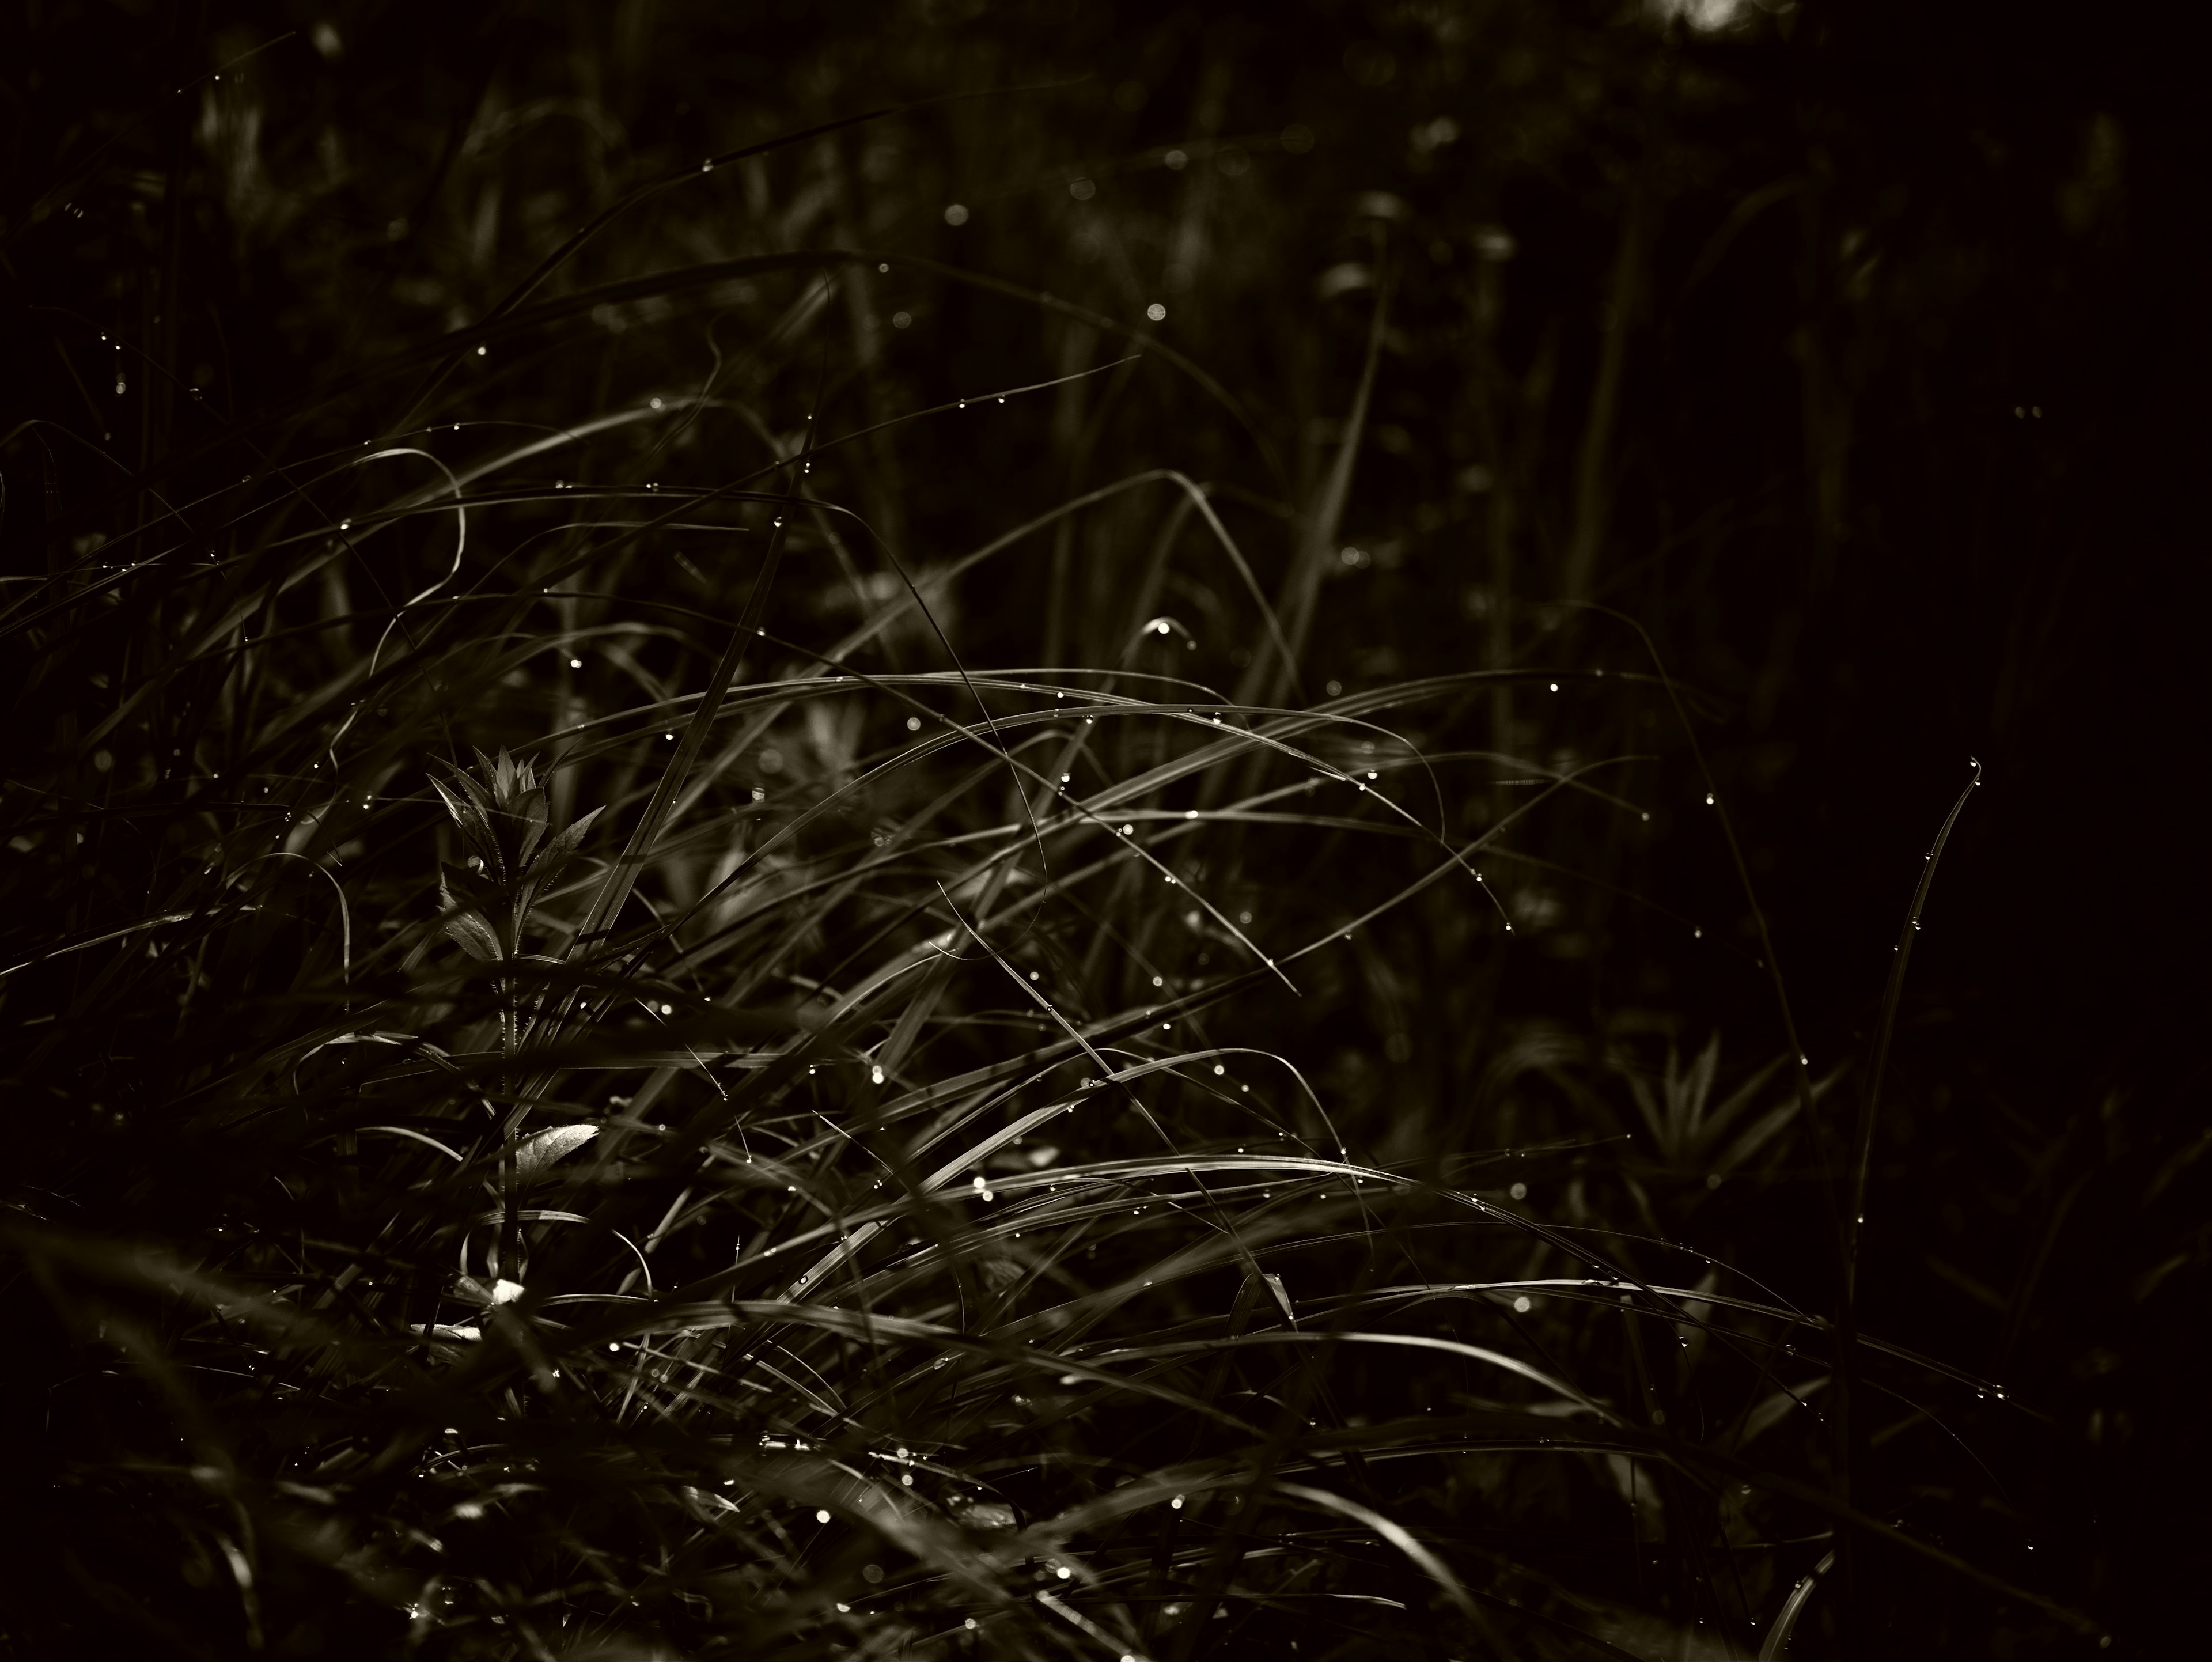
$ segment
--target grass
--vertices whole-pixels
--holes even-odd
[[[0,624],[17,667],[1,1007],[15,1117],[5,1312],[45,1432],[8,1618],[26,1655],[127,1642],[177,1656],[1359,1656],[1803,1655],[1922,1593],[2056,1635],[2097,1630],[1978,1542],[1854,1499],[1853,1471],[1897,1439],[1966,1488],[1948,1427],[2002,1386],[1771,1284],[1807,1275],[1729,1251],[1740,1196],[1863,1193],[1877,1092],[1785,1050],[1730,1049],[1696,1015],[1509,1020],[1505,985],[1553,932],[1557,885],[1610,882],[1686,944],[1747,905],[1759,933],[1698,948],[1786,984],[1679,689],[1636,629],[1506,606],[1473,667],[1324,679],[1352,476],[1387,327],[1393,245],[1376,231],[1373,299],[1330,461],[1298,480],[1097,452],[1116,400],[1204,414],[1206,460],[1247,441],[1240,400],[1146,326],[909,253],[760,253],[568,288],[563,243],[471,323],[173,434],[42,531],[46,569],[11,576]],[[944,307],[992,304],[1053,345],[1017,376],[902,401],[879,368],[871,265]],[[1058,499],[1031,514],[985,472],[902,485],[896,443],[963,422],[985,454],[1050,424]],[[1633,850],[1700,814],[1743,886],[1694,917],[1649,898]],[[946,546],[927,527],[929,496],[975,498],[988,538]],[[1887,1053],[1912,926],[1880,1019]]]
[[[1704,1191],[1780,1156],[1799,1111],[1775,1059],[1715,1105],[1718,1044],[1653,1081],[1613,1052],[1652,1140],[1635,1176],[1645,1269],[1526,1198],[1566,1151],[1479,1142],[1356,1149],[1292,1062],[1245,1038],[1243,1007],[1339,981],[1399,911],[1456,889],[1475,953],[1511,929],[1487,868],[1525,818],[1558,797],[1637,821],[1604,765],[1559,773],[1466,740],[1501,678],[1549,688],[1553,671],[1481,670],[1295,707],[1235,703],[1208,677],[1219,664],[1137,595],[1107,663],[1057,670],[961,667],[905,571],[860,566],[804,436],[828,418],[787,417],[770,491],[634,478],[667,429],[708,431],[705,402],[662,399],[521,443],[461,421],[329,454],[185,509],[222,527],[186,543],[155,521],[16,599],[43,685],[105,687],[14,842],[25,886],[76,895],[64,930],[8,981],[48,1193],[9,1233],[80,1360],[52,1403],[68,1476],[54,1550],[82,1597],[173,1647],[377,1642],[453,1655],[837,1648],[1188,1655],[1211,1647],[1557,1644],[1705,1627],[1748,1649],[1790,1572],[1778,1540],[1815,1534],[1834,1507],[1816,1477],[1756,1457],[1810,1436],[1826,1324],[1664,1239]],[[1480,833],[1455,832],[1448,804],[1504,773],[1545,776],[1528,801]],[[836,639],[804,644],[841,540],[867,610]],[[1946,1369],[1875,1350],[1907,1391]],[[690,583],[645,566],[649,527]]]

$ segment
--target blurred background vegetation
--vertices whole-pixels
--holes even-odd
[[[550,430],[645,400],[726,398],[722,419],[629,425],[592,452],[595,486],[720,481],[778,459],[810,410],[842,430],[1080,373],[1045,393],[884,427],[823,466],[868,532],[830,537],[778,605],[785,634],[832,640],[895,591],[884,557],[923,575],[1072,499],[1156,468],[1202,481],[1297,648],[1295,676],[1264,649],[1248,586],[1175,491],[1109,493],[942,592],[938,619],[967,661],[1190,673],[1254,703],[1300,703],[1474,668],[1546,673],[1469,697],[1451,718],[1552,771],[1635,752],[1650,823],[1540,813],[1498,863],[1510,941],[1475,898],[1437,894],[1386,918],[1291,999],[1252,993],[1243,1031],[1307,1068],[1352,1144],[1400,1162],[1613,1136],[1638,1147],[1640,1177],[1569,1151],[1542,1168],[1560,1221],[1670,1233],[1826,1308],[1826,1228],[1803,1149],[1753,1182],[1704,1187],[1712,1151],[1673,1147],[1630,1092],[1717,1034],[1731,1086],[1783,1045],[1756,925],[1667,704],[1602,686],[1663,661],[1689,707],[1766,916],[1814,1076],[1863,1060],[1897,929],[1936,825],[1976,757],[1988,773],[1951,846],[1913,965],[1876,1141],[1862,1324],[2002,1384],[2035,1408],[1951,1422],[2002,1481],[1990,1490],[1925,1477],[1912,1435],[1875,1449],[1878,1509],[2128,1634],[2154,1631],[2204,1537],[2175,1509],[2204,1474],[2204,1215],[2201,838],[2183,807],[2201,650],[2202,123],[2161,21],[1975,4],[1290,3],[364,3],[22,0],[2,21],[1,573],[14,585],[86,580],[149,499],[258,444],[265,469],[423,420],[424,344],[480,326],[594,216],[619,210],[533,288],[533,304],[679,268],[818,250],[867,257],[595,301],[558,348],[497,338],[451,371],[477,426]],[[100,786],[75,750],[94,704],[9,649],[9,818]],[[1271,906],[1321,910],[1404,880],[1389,860],[1330,847],[1272,875]],[[734,613],[725,576],[673,543],[629,572],[629,588]],[[128,865],[39,861],[22,847],[19,893],[71,883],[74,932]],[[1451,787],[1450,824],[1475,835],[1528,794],[1502,778]],[[886,634],[879,667],[944,667],[924,630]],[[487,703],[470,739],[527,745],[543,730]],[[43,1380],[11,1384],[9,1435],[38,1440]],[[450,557],[427,537],[385,575],[419,589]],[[681,675],[649,641],[635,648],[640,685]],[[815,127],[824,131],[708,169],[702,161]],[[356,601],[325,573],[326,616]]]

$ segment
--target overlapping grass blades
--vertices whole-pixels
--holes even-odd
[[[786,277],[744,374],[624,395],[549,431],[532,396],[448,374],[398,435],[362,411],[369,374],[241,422],[118,486],[108,521],[0,619],[30,664],[20,703],[57,737],[12,801],[15,892],[44,897],[6,961],[21,1174],[5,1226],[37,1351],[56,1452],[41,1558],[94,1615],[49,1632],[131,1632],[178,1655],[272,1650],[428,1656],[915,1653],[1158,1657],[1286,1653],[1747,1653],[1827,1534],[1849,1527],[2032,1604],[2039,1600],[1839,1497],[1822,1418],[1834,1327],[1672,1239],[1713,1187],[1791,1160],[1819,1090],[1792,1055],[1744,1067],[1713,1050],[1652,1093],[1626,1054],[1530,1046],[1525,1058],[1638,1136],[1519,1148],[1472,1111],[1399,1125],[1387,1099],[1352,1117],[1294,1055],[1304,1010],[1360,998],[1399,919],[1425,908],[1465,971],[1511,931],[1499,870],[1539,868],[1518,836],[1543,808],[1645,824],[1648,758],[1531,758],[1495,719],[1501,685],[1650,700],[1647,661],[1486,667],[1306,701],[1297,681],[1382,333],[1377,315],[1345,447],[1311,499],[1265,503],[1287,546],[1247,547],[1219,508],[1235,494],[1161,466],[1131,471],[967,551],[892,550],[852,505],[866,481],[848,379],[809,334],[840,253],[726,263],[539,301],[383,365],[449,368],[458,349],[559,355],[535,330],[617,302],[738,305],[718,283]],[[957,614],[1035,535],[1104,504],[1166,502],[1116,614],[1079,618],[1062,663],[963,662]],[[1850,1334],[1866,1393],[1934,1417],[1987,1382]],[[1162,609],[1182,528],[1204,527],[1206,636]],[[958,397],[940,419],[975,419],[1058,380]],[[994,634],[1042,635],[1006,606]],[[1477,818],[1506,777],[1523,797]]]

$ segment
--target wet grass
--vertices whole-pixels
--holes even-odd
[[[908,1648],[1067,1654],[1619,1643],[1657,1623],[1692,1647],[1752,1648],[1788,1575],[1782,1543],[1821,1533],[1840,1506],[1818,1473],[1828,1325],[1665,1237],[1701,1194],[1774,1161],[1802,1120],[1780,1057],[1717,1100],[1718,1050],[1631,1084],[1652,1149],[1627,1184],[1645,1215],[1633,1251],[1528,1198],[1562,1149],[1394,1137],[1371,1111],[1349,1129],[1290,1058],[1249,1041],[1244,1009],[1339,979],[1399,912],[1456,889],[1479,953],[1512,928],[1488,868],[1553,801],[1642,824],[1626,758],[1561,771],[1474,743],[1493,685],[1554,686],[1556,671],[1484,669],[1299,705],[1236,703],[1176,619],[1129,613],[1115,662],[1046,670],[961,665],[930,600],[989,549],[913,579],[839,508],[831,411],[787,412],[740,490],[662,465],[666,435],[737,424],[708,400],[655,398],[565,433],[454,420],[330,454],[157,515],[17,595],[7,627],[76,728],[14,831],[15,894],[52,909],[6,983],[27,1166],[41,1178],[8,1228],[73,1365],[51,1382],[58,1558],[84,1599],[185,1651],[307,1644],[461,1655]],[[1871,1389],[1995,1389],[1874,1345]],[[1455,829],[1448,806],[1511,776],[1535,787],[1484,830]],[[1658,697],[1650,676],[1614,673],[1610,697]],[[1244,652],[1261,662],[1282,636],[1264,617]],[[854,617],[821,573],[842,552]]]
[[[1882,1071],[1812,1065],[1685,690],[1626,618],[1509,604],[1499,576],[1478,661],[1419,676],[1347,670],[1334,599],[1374,557],[1343,539],[1396,258],[1379,228],[1358,344],[1323,458],[1293,480],[1271,469],[1267,423],[1151,325],[908,252],[755,253],[568,286],[607,215],[455,329],[176,429],[41,528],[42,570],[10,575],[0,623],[15,673],[0,1006],[13,1114],[6,1308],[41,1447],[9,1616],[26,1652],[129,1642],[164,1653],[476,1656],[1773,1656],[1835,1642],[1838,1611],[1928,1598],[2050,1635],[2095,1632],[1984,1540],[1855,1501],[1854,1471],[1899,1438],[1972,1498],[1988,1491],[1950,1424],[2005,1395],[1996,1383],[1860,1330],[1850,1277]],[[1783,1049],[1724,1050],[1703,1011],[1507,1018],[1508,969],[1577,957],[1559,892],[1581,884],[1768,991]],[[885,371],[887,307],[992,305],[1051,347],[1004,384]],[[902,481],[895,441],[960,422],[1066,485],[1041,509],[983,466]],[[1142,396],[1242,472],[1099,444],[1107,411]],[[1656,830],[1692,822],[1733,883],[1680,910],[1648,868]],[[995,528],[968,544],[938,535],[948,497]],[[1879,1019],[1887,1052],[1924,882]]]

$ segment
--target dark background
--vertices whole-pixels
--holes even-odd
[[[1528,845],[1559,867],[1512,973],[1468,971],[1414,927],[1395,942],[1399,1014],[1349,998],[1308,1038],[1316,1065],[1352,1105],[1416,1099],[1424,1134],[1444,1135],[1509,1038],[1538,1026],[1707,1034],[1763,1056],[1780,1040],[1742,903],[1674,734],[1587,679],[1650,668],[1626,626],[1559,603],[1596,600],[1640,623],[1683,685],[1760,896],[1816,1073],[1863,1047],[1921,857],[1975,757],[1986,774],[1948,849],[1914,961],[1877,1144],[1864,1324],[2000,1379],[2041,1412],[1977,1427],[2035,1559],[2014,1573],[2142,1635],[2188,1597],[2203,1544],[2204,1126],[2197,741],[2203,590],[2204,129],[2192,58],[2160,16],[2016,6],[1801,3],[1702,31],[1628,5],[897,5],[24,3],[0,21],[0,422],[6,573],[48,571],[134,471],[182,467],[223,423],[477,319],[592,212],[706,155],[862,110],[966,93],[674,187],[626,212],[545,291],[792,247],[868,247],[985,273],[1151,332],[1215,376],[1250,424],[1156,361],[1059,394],[1051,414],[909,426],[873,448],[858,493],[886,540],[927,565],[1108,479],[1152,465],[1310,502],[1359,377],[1378,280],[1391,306],[1343,540],[1367,553],[1328,585],[1304,667],[1310,691],[1510,661],[1569,671],[1561,695],[1519,694],[1503,747],[1559,755],[1643,746],[1668,757],[1651,838],[1632,848],[1560,825]],[[854,277],[833,332],[869,373],[838,390],[854,419],[1112,362],[1122,348],[1048,310],[903,267]],[[1108,518],[960,595],[960,645],[980,661],[1085,661],[1152,533]],[[562,419],[698,362],[700,337],[650,334],[628,351],[527,360],[486,387],[517,418]],[[1819,1296],[1802,1193],[1730,1220],[1784,1283]],[[1238,521],[1276,580],[1286,534],[1258,509]],[[377,384],[342,419],[397,419],[404,387]],[[10,745],[40,746],[65,710],[19,708]]]

